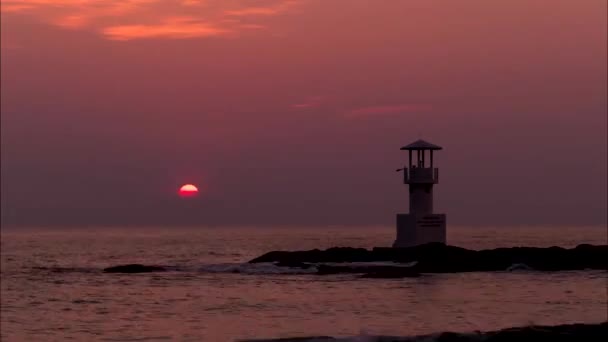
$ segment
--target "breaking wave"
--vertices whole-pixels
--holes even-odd
[[[141,265],[144,267],[157,267],[162,268],[162,272],[181,272],[204,273],[228,273],[258,275],[272,275],[283,274],[287,275],[306,274],[313,274],[317,272],[317,268],[313,265],[307,268],[288,267],[284,266],[278,266],[272,263],[259,263],[255,264],[245,263],[223,263],[221,264],[210,264],[199,266],[185,266],[173,265],[149,266]],[[101,273],[105,270],[102,268],[65,267],[39,267],[35,266],[30,269],[36,272],[65,273]],[[146,273],[157,273],[161,271],[146,271]],[[127,272],[126,273],[141,273],[139,272]],[[125,265],[120,265],[112,267],[120,267]]]
[[[533,271],[534,269],[527,265],[523,263],[515,263],[508,267],[506,270],[510,272],[517,271]]]
[[[205,265],[200,268],[199,271],[207,273],[228,273],[251,274],[313,274],[317,272],[317,268],[311,265],[311,267],[305,269],[303,268],[297,268],[278,266],[272,263],[259,263],[255,264],[245,263],[226,263],[224,264],[215,264]]]
[[[414,266],[417,262],[405,263],[401,264],[393,262],[380,262],[326,263],[314,263],[306,264],[305,267],[292,267],[269,262],[267,263],[234,263],[204,264],[201,266],[187,266],[173,265],[151,266],[140,265],[144,267],[161,267],[163,272],[181,272],[204,273],[228,273],[254,275],[296,275],[317,274],[319,266],[356,267],[365,266],[373,266],[409,267]],[[36,266],[31,268],[36,271],[59,273],[93,273],[102,272],[104,269],[95,268],[73,267],[38,267]],[[526,271],[534,271],[534,269],[525,264],[513,264],[505,270],[509,272]]]

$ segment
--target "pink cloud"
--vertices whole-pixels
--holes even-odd
[[[198,6],[203,4],[202,0],[182,0],[181,3],[184,6]]]
[[[290,107],[297,109],[303,109],[308,108],[317,107],[323,103],[324,96],[314,96],[309,98],[305,101],[300,103],[294,104]]]
[[[33,8],[33,6],[25,4],[12,4],[8,3],[10,4],[3,4],[1,8],[1,11],[7,13],[16,12],[20,12],[28,10]]]
[[[257,24],[242,24],[237,26],[239,27],[239,28],[251,30],[258,30],[266,28],[266,26]]]
[[[233,16],[270,16],[279,14],[285,12],[296,4],[297,4],[297,1],[282,1],[273,6],[257,7],[245,7],[240,9],[234,10],[228,10],[224,12],[226,15]]]
[[[425,104],[401,104],[397,105],[390,105],[376,106],[364,107],[351,110],[347,112],[344,116],[349,118],[370,117],[374,116],[393,115],[415,113],[428,112],[432,110],[432,106]]]
[[[154,25],[130,25],[114,26],[105,28],[103,32],[108,39],[115,40],[124,41],[136,39],[155,38],[167,38],[182,39],[202,37],[217,36],[223,35],[229,33],[230,31],[213,26],[209,24],[198,22],[193,18],[169,18],[162,23]]]
[[[75,15],[71,15],[60,18],[56,21],[55,22],[56,25],[64,28],[75,29],[81,28],[86,26],[90,22],[89,18],[85,16]]]
[[[96,31],[106,38],[112,40],[157,39],[168,39],[198,38],[223,36],[230,32],[235,35],[245,31],[259,31],[266,26],[259,17],[274,16],[289,11],[295,4],[305,0],[267,0],[263,6],[252,6],[250,0],[84,0],[2,0],[1,12],[32,16],[46,23],[68,29],[79,29]],[[174,20],[187,16],[188,20]]]

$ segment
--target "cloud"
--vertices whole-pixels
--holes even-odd
[[[267,27],[263,21],[263,17],[280,15],[287,12],[297,4],[307,0],[266,0],[253,6],[250,0],[2,0],[1,10],[3,14],[32,16],[45,23],[67,29],[91,30],[110,40],[159,39],[173,39],[196,38],[224,36],[228,33],[237,34],[243,31],[258,31]]]
[[[33,6],[25,4],[12,4],[8,3],[10,4],[3,4],[1,7],[1,11],[5,13],[20,12],[28,10],[34,8]]]
[[[246,7],[236,10],[229,10],[225,11],[225,14],[231,16],[270,16],[277,15],[286,11],[298,3],[295,1],[282,1],[272,6],[258,7]]]
[[[65,28],[76,29],[84,27],[88,24],[89,24],[90,20],[86,16],[76,15],[69,15],[58,19],[55,23],[56,25]]]
[[[308,108],[317,107],[323,103],[324,96],[314,96],[313,97],[309,97],[306,101],[300,103],[294,104],[290,107],[297,109],[303,109]]]
[[[181,3],[184,6],[199,6],[203,4],[204,3],[200,0],[182,0]]]
[[[168,18],[162,23],[155,25],[132,25],[114,26],[105,28],[103,32],[108,39],[115,40],[124,41],[136,39],[155,38],[168,38],[181,39],[201,37],[219,36],[229,33],[230,31],[212,26],[212,25],[199,22],[194,18]]]
[[[425,104],[399,104],[397,105],[389,105],[375,106],[363,107],[351,110],[345,113],[344,116],[348,118],[354,118],[369,117],[391,115],[428,112],[432,110],[432,106]]]

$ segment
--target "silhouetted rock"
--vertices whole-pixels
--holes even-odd
[[[465,342],[482,341],[483,339],[481,333],[468,334],[464,334],[451,332],[445,332],[440,334],[436,338],[428,339],[434,342]],[[427,339],[423,339],[423,341],[425,340]]]
[[[534,247],[523,247],[501,248],[477,251],[438,243],[432,243],[408,248],[375,248],[370,251],[362,248],[331,248],[323,251],[319,250],[289,252],[285,251],[276,251],[267,253],[250,261],[250,263],[269,262],[279,263],[283,265],[299,265],[305,263],[379,262],[384,261],[390,261],[399,263],[418,262],[410,270],[420,273],[442,273],[488,271],[504,271],[517,264],[524,264],[532,269],[541,271],[576,270],[591,269],[608,270],[608,245],[580,245],[575,248],[567,249],[559,247],[538,248]],[[319,274],[345,273],[345,269],[328,268],[320,265]],[[351,273],[369,273],[365,272],[350,272]]]
[[[569,342],[576,342],[580,341],[591,342],[608,341],[608,322],[596,324],[574,324],[551,326],[534,326],[511,328],[490,332],[462,333],[446,332],[438,334],[409,337],[396,337],[384,336],[368,337],[364,340],[383,342],[427,341],[448,342],[491,342],[536,341]],[[344,341],[353,339],[347,339],[335,338],[323,336],[324,337],[305,337],[274,339],[245,340],[241,342],[291,342],[334,341]]]
[[[543,341],[566,342],[582,341],[591,342],[608,340],[608,321],[600,324],[577,324],[553,326],[534,326],[505,329],[495,332],[485,334],[487,338],[483,341],[492,342],[523,341]]]
[[[329,341],[333,341],[337,340],[333,337],[325,336],[313,336],[309,337],[298,337],[288,338],[270,339],[242,340],[239,342],[310,342]]]
[[[126,265],[122,265],[105,268],[103,271],[107,273],[136,273],[157,272],[163,272],[167,270],[163,267],[157,266],[150,266],[138,264],[128,264]]]
[[[306,251],[296,251],[292,252],[286,251],[275,251],[267,253],[262,256],[250,261],[250,263],[265,262],[305,262],[309,263],[328,262],[346,262],[369,261],[369,251],[363,248],[338,247],[334,247],[323,251],[317,249]]]

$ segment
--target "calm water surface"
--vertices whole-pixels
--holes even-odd
[[[338,246],[367,247],[390,246],[395,233],[390,227],[344,228],[286,228],[233,227],[229,228],[165,228],[29,229],[3,229],[1,237],[1,341],[133,341],[137,340],[230,341],[249,338],[308,336],[313,335],[354,336],[362,333],[390,335],[411,335],[444,331],[492,330],[531,323],[554,324],[573,322],[597,322],[607,320],[607,273],[602,271],[584,271],[547,273],[530,271],[428,275],[420,278],[391,280],[359,279],[354,275],[318,276],[303,274],[281,274],[290,270],[267,265],[246,265],[247,260],[271,250],[300,250]],[[606,227],[564,227],[456,228],[449,231],[450,244],[475,249],[518,246],[553,246],[573,247],[581,243],[606,244]],[[174,271],[152,274],[103,274],[101,268],[126,263],[158,264],[173,267]]]

